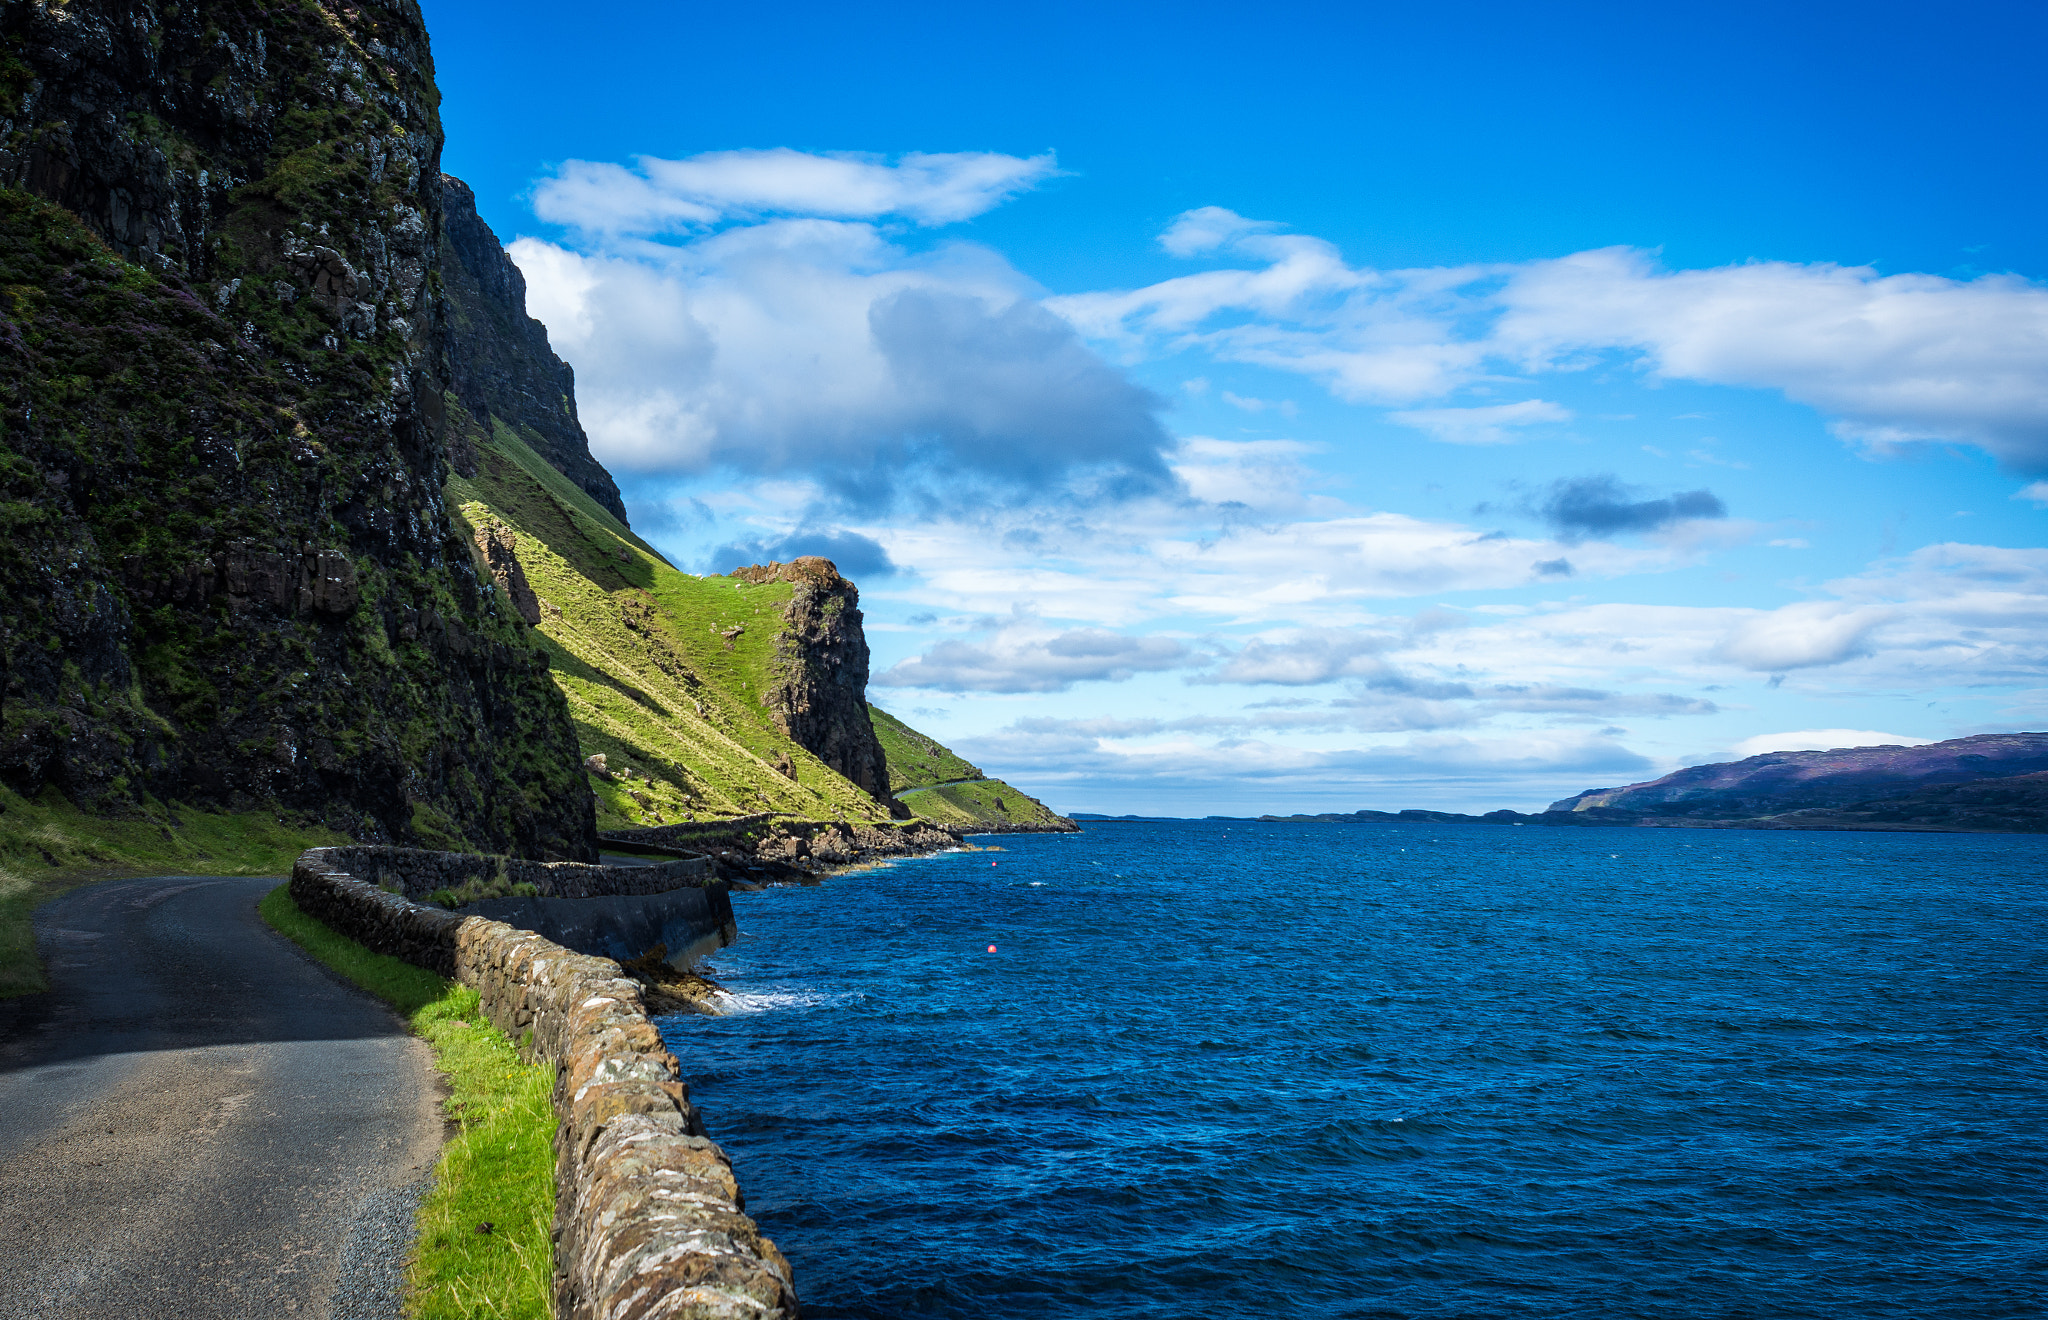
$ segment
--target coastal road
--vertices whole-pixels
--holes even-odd
[[[443,1138],[431,1054],[384,1005],[336,979],[261,922],[254,905],[278,879],[177,877],[102,882],[76,890],[39,910],[35,924],[53,991],[0,1004],[0,1318],[61,1318],[368,1317],[397,1314],[394,1263],[409,1244],[410,1207]]]

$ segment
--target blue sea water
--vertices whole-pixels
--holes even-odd
[[[713,1134],[732,1156],[752,1213],[792,1260],[807,1318],[1005,1317],[2012,1317],[2048,1314],[2048,837],[1199,823],[1094,823],[1080,836],[1004,836],[1001,851],[959,852],[735,899],[745,937],[712,960],[741,1012],[662,1022]]]

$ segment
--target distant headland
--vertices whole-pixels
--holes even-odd
[[[2006,833],[2048,833],[2048,732],[1976,735],[1913,747],[1895,745],[1768,753],[1738,761],[1687,767],[1652,781],[1584,791],[1535,814],[1501,809],[1479,815],[1418,809],[1258,816],[1264,822],[1413,823],[1612,827]],[[1077,821],[1137,820],[1075,812]]]

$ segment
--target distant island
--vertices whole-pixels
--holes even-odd
[[[1259,821],[1404,822],[1546,826],[2011,833],[2048,833],[2048,732],[1977,735],[1914,747],[1898,745],[1768,753],[1739,761],[1687,767],[1652,781],[1582,792],[1531,815],[1503,809],[1478,815],[1425,810],[1379,811],[1259,816]]]

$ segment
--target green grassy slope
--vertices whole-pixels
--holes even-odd
[[[538,632],[550,654],[555,680],[568,700],[584,755],[604,753],[609,777],[589,776],[599,799],[599,828],[647,826],[777,811],[817,820],[887,821],[887,809],[781,733],[764,706],[788,582],[756,584],[682,573],[535,453],[525,438],[500,421],[487,436],[450,395],[449,425],[465,428],[478,458],[476,478],[450,477],[447,502],[472,528],[495,520],[516,531],[518,559],[543,608]]]
[[[933,739],[918,732],[877,706],[869,704],[870,717],[887,759],[891,792],[898,792],[930,787],[939,784],[988,778],[982,771]]]
[[[987,777],[980,769],[871,703],[868,710],[888,761],[891,791],[917,815],[940,824],[967,826],[1070,826],[1068,821],[1001,780]]]

